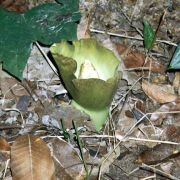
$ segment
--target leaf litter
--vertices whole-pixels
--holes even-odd
[[[178,16],[178,1],[174,1],[173,4],[162,1],[153,1],[149,3],[138,1],[123,1],[120,3],[116,0],[111,1],[101,0],[94,2],[84,0],[80,2],[80,8],[83,17],[78,29],[79,37],[93,37],[97,39],[105,45],[110,47],[122,61],[120,70],[123,74],[123,79],[120,83],[110,110],[110,115],[109,120],[101,132],[97,134],[87,115],[75,109],[68,105],[71,98],[68,95],[62,83],[45,60],[40,51],[34,46],[26,67],[23,73],[23,77],[27,80],[20,82],[8,75],[2,70],[0,74],[1,81],[0,90],[0,130],[1,135],[0,144],[0,151],[1,177],[7,178],[11,179],[12,175],[10,171],[11,166],[8,164],[9,154],[9,146],[17,142],[20,135],[27,136],[30,132],[30,137],[39,136],[46,142],[51,152],[55,167],[56,179],[85,179],[84,165],[82,161],[76,139],[76,135],[72,127],[72,120],[75,120],[81,138],[84,158],[92,177],[96,179],[132,179],[134,180],[142,178],[171,179],[180,179],[179,169],[180,161],[179,157],[180,129],[180,110],[179,105],[180,87],[179,72],[171,72],[167,73],[166,70],[175,50],[180,33],[177,26]],[[167,7],[167,13],[165,17],[166,22],[161,25],[160,30],[157,34],[154,46],[148,55],[144,52],[142,39],[139,33],[143,28],[143,16],[154,27],[158,26],[159,18]],[[105,34],[97,33],[93,33],[92,29],[105,31]],[[23,8],[27,8],[27,4],[19,10],[15,4],[14,8],[19,11],[24,11]],[[49,50],[47,47],[41,47],[43,51],[47,54]],[[63,119],[63,127],[67,130],[63,133],[62,124],[60,119]],[[68,138],[67,142],[60,138],[65,138],[65,132]],[[33,1],[36,5],[45,1]],[[32,8],[31,3],[28,8]],[[44,142],[41,147],[45,146]]]

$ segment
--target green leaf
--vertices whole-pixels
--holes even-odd
[[[148,50],[149,50],[153,47],[155,39],[155,32],[152,27],[149,23],[148,21],[144,20],[144,27],[143,31],[144,41],[144,47]]]
[[[175,51],[170,64],[168,68],[169,69],[173,69],[180,70],[180,43],[179,43]]]
[[[20,79],[22,78],[22,74],[26,64],[32,48],[32,43],[38,41],[46,45],[50,45],[62,39],[67,40],[73,40],[77,38],[76,35],[77,26],[76,22],[80,19],[80,15],[78,7],[78,0],[69,0],[67,1],[61,1],[62,4],[50,3],[41,5],[34,8],[30,10],[23,14],[13,12],[9,12],[1,8],[0,9],[0,63],[3,63],[3,69],[4,69],[14,76]]]

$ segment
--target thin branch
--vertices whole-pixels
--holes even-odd
[[[9,158],[6,162],[5,169],[3,175],[2,180],[4,180],[6,175],[9,164],[10,160]]]
[[[139,179],[142,180],[146,180],[151,179],[151,180],[157,177],[155,176],[157,175],[151,175],[153,176],[149,176],[145,178]]]
[[[125,38],[137,40],[141,41],[144,39],[140,37],[139,38],[137,37],[127,36],[127,35],[115,33],[109,32],[104,31],[91,28],[90,31],[91,32],[103,34],[108,34],[108,35],[120,37]]]
[[[91,28],[90,31],[91,32],[103,34],[108,34],[108,35],[120,37],[125,38],[132,39],[136,40],[143,41],[143,38],[139,37],[128,36],[123,34],[108,32],[104,31]],[[156,39],[156,42],[158,42],[174,46],[177,46],[177,44],[169,41],[164,40]]]
[[[131,140],[132,141],[138,141],[151,142],[158,143],[167,144],[176,145],[180,145],[180,143],[178,143],[170,141],[165,141],[150,139],[146,139],[142,138],[130,137],[132,136],[125,138],[127,139],[123,139],[123,136],[119,135],[114,136],[108,135],[81,135],[78,137],[83,138],[109,138],[114,139],[116,136],[116,139],[120,140],[118,141],[123,141],[123,142]],[[44,138],[53,138],[55,137],[62,138],[65,136],[52,136],[49,135],[41,137]]]
[[[172,180],[178,180],[180,179],[173,176],[170,174],[164,172],[151,166],[145,165],[147,164],[142,164],[141,168],[144,169],[149,170],[153,172],[166,177]]]
[[[176,145],[180,145],[180,143],[178,143],[170,141],[163,141],[159,140],[147,139],[139,138],[129,137],[128,140],[142,141],[140,142],[144,141],[145,142],[152,142],[156,143],[169,144]]]
[[[56,75],[59,76],[57,70],[47,55],[41,47],[38,42],[35,42],[35,44],[41,53],[44,57],[47,62]]]

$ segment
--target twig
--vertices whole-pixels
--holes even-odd
[[[14,129],[15,129],[18,128],[16,129],[22,128],[22,126],[14,125],[9,125],[11,126],[7,125],[9,126],[0,126],[0,130]]]
[[[149,67],[134,67],[136,68],[132,68],[122,69],[125,71],[134,71],[134,70],[138,71],[145,70],[149,70],[151,68]]]
[[[165,141],[150,139],[139,138],[133,137],[127,137],[127,138],[122,141],[126,141],[131,140],[137,141],[152,142],[156,143],[169,144],[176,145],[180,145],[180,143],[178,143],[170,141]],[[116,139],[121,140],[123,139],[123,137],[119,135],[114,136],[106,135],[91,135],[93,136],[80,135],[81,138],[115,138],[116,136]]]
[[[115,138],[119,140],[119,141],[123,141],[123,142],[131,140],[134,141],[138,141],[151,142],[158,143],[167,144],[176,145],[180,145],[180,143],[178,143],[170,141],[165,141],[150,139],[146,139],[142,138],[130,137],[132,136],[125,138],[127,139],[123,139],[123,136],[119,135],[114,136],[108,135],[79,135],[80,138],[110,138],[114,139]],[[49,136],[44,136],[41,138],[53,138],[55,137],[64,138],[64,136],[51,136],[47,135]]]
[[[164,172],[151,166],[145,165],[147,164],[142,164],[141,168],[144,169],[149,170],[155,173],[159,174],[168,178],[172,180],[178,180],[180,179],[173,176],[170,174]]]
[[[9,158],[6,162],[5,170],[4,171],[3,175],[2,180],[4,180],[6,175],[7,169],[9,165],[10,160]]]
[[[170,141],[165,141],[157,140],[149,139],[137,138],[133,137],[129,137],[128,140],[142,141],[149,142],[159,143],[166,144],[179,145],[180,145],[180,143],[178,143]]]
[[[125,38],[132,39],[136,40],[143,41],[143,38],[139,37],[135,37],[129,36],[123,34],[108,32],[104,31],[91,28],[90,31],[91,32],[103,34],[108,34],[108,35],[120,37]],[[174,46],[177,46],[177,44],[169,41],[156,39],[156,42],[158,42]]]
[[[57,70],[47,55],[41,47],[38,42],[35,42],[35,44],[41,53],[44,57],[47,62],[56,75],[59,76]]]
[[[120,37],[125,38],[137,40],[141,41],[144,39],[140,37],[139,38],[137,37],[128,36],[123,34],[108,32],[104,31],[91,28],[90,31],[91,32],[103,34],[108,34],[108,35]]]
[[[150,179],[153,180],[151,179],[156,178],[156,175],[151,175],[153,176],[144,177],[146,178],[142,178],[139,180],[146,180]]]

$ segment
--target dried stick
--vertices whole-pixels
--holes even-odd
[[[90,31],[91,32],[103,34],[108,34],[108,35],[120,37],[125,38],[132,39],[136,40],[143,41],[143,38],[139,37],[128,36],[123,34],[108,32],[104,31],[91,28]],[[177,46],[177,44],[169,41],[156,39],[156,42],[158,42],[174,46]]]

